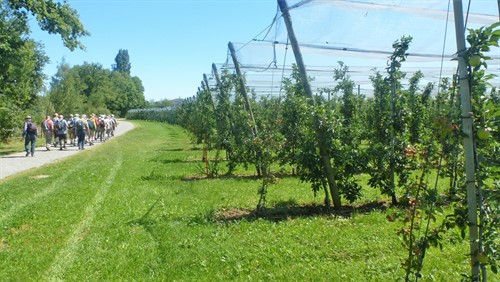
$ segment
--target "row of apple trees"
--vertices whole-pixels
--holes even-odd
[[[315,104],[306,95],[296,66],[290,76],[283,79],[284,96],[250,97],[248,105],[239,82],[242,78],[224,69],[215,88],[202,87],[196,96],[189,98],[170,110],[159,113],[157,118],[186,128],[192,135],[193,141],[217,152],[217,157],[210,161],[208,176],[215,177],[221,173],[232,174],[238,166],[254,169],[263,180],[258,208],[265,207],[265,195],[277,172],[286,168],[302,180],[310,183],[314,193],[324,192],[326,205],[330,207],[331,199],[338,197],[350,202],[363,198],[361,186],[355,179],[358,174],[365,173],[370,176],[368,184],[389,197],[393,204],[404,204],[409,208],[403,212],[388,216],[389,220],[401,220],[404,226],[400,231],[408,256],[403,265],[407,271],[407,279],[419,277],[427,248],[439,245],[444,231],[459,226],[464,237],[468,225],[460,107],[461,103],[456,77],[443,78],[439,86],[432,83],[420,88],[423,73],[417,72],[410,77],[400,69],[405,61],[412,37],[402,37],[393,44],[394,52],[388,59],[386,71],[375,71],[370,78],[374,89],[372,98],[356,94],[354,81],[349,77],[349,67],[340,62],[334,73],[335,88],[323,89],[314,96]],[[488,264],[496,274],[499,257],[497,252],[499,223],[499,167],[498,150],[499,140],[500,92],[489,83],[495,76],[488,71],[488,58],[486,54],[492,46],[498,46],[499,31],[493,26],[471,31],[467,39],[471,47],[466,51],[466,58],[469,63],[469,80],[474,121],[474,147],[477,179],[480,240],[479,252],[474,254],[483,268]],[[334,173],[335,189],[329,189],[318,146],[318,136],[327,144],[329,157]],[[454,212],[436,227],[435,222],[439,209],[437,203],[445,200],[452,203]],[[445,190],[437,190],[438,179],[449,184]],[[134,116],[144,118],[151,115],[144,112]]]
[[[438,89],[436,85],[430,84],[420,88],[423,73],[417,72],[410,77],[401,71],[412,37],[403,37],[394,43],[394,54],[388,59],[386,71],[376,71],[370,78],[374,88],[373,97],[364,97],[356,92],[356,84],[349,76],[349,67],[340,62],[334,72],[335,88],[323,89],[315,97],[316,107],[311,106],[300,82],[298,71],[295,67],[290,77],[283,78],[284,97],[264,96],[257,100],[255,93],[250,98],[251,112],[247,107],[238,82],[240,78],[227,70],[222,70],[218,84],[210,89],[205,86],[194,96],[186,99],[172,109],[154,113],[140,111],[128,118],[157,119],[182,126],[192,133],[193,141],[211,150],[219,151],[220,158],[213,161],[209,175],[216,176],[222,173],[232,174],[237,166],[254,167],[257,175],[263,175],[262,168],[290,167],[291,171],[303,180],[311,183],[315,192],[324,190],[326,199],[330,197],[318,152],[313,123],[315,117],[319,117],[326,141],[329,145],[329,155],[335,171],[335,180],[341,196],[351,202],[362,197],[361,188],[355,180],[354,175],[367,172],[370,176],[369,186],[379,189],[396,204],[401,196],[411,194],[410,174],[427,160],[435,168],[442,157],[441,173],[450,178],[449,193],[457,193],[463,169],[460,160],[461,151],[459,101],[455,78],[444,78]],[[476,123],[479,144],[497,142],[499,138],[496,121],[497,114],[482,104],[477,110],[479,115],[489,114]],[[483,99],[488,102],[488,107],[494,108],[499,105],[499,93],[485,82],[480,90],[482,95],[475,94],[474,99]],[[485,69],[480,69],[474,73],[485,73]],[[487,61],[482,61],[480,65],[485,66]]]

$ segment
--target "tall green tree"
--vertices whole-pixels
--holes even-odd
[[[59,65],[56,73],[52,78],[50,85],[50,89],[46,95],[53,106],[56,112],[66,115],[70,113],[75,113],[78,109],[74,107],[84,104],[86,100],[84,95],[80,94],[87,88],[80,76],[77,69],[71,67],[66,63],[64,62]]]
[[[27,37],[29,30],[26,19],[16,16],[14,12],[7,7],[2,3],[0,3],[0,141],[4,142],[17,132],[16,125],[21,124],[23,119],[21,113],[35,103],[37,93],[43,89],[43,82],[44,76],[42,70],[48,59],[42,50],[42,46],[31,39]]]
[[[144,88],[139,77],[131,77],[130,72],[131,68],[130,58],[127,49],[120,49],[115,58],[115,64],[112,65],[112,70],[111,79],[114,85],[117,96],[108,102],[108,107],[111,111],[119,113],[121,116],[125,116],[129,109],[142,108],[146,106],[146,103],[144,95]]]
[[[42,70],[45,64],[48,60],[41,49],[41,45],[26,37],[29,32],[24,19],[18,18],[11,12],[3,9],[0,13],[0,73],[1,79],[0,90],[3,97],[8,98],[17,107],[23,109],[29,106],[35,98],[37,91],[41,90],[43,86],[43,75]]]
[[[37,94],[43,90],[44,75],[42,71],[48,60],[43,51],[43,46],[30,38],[29,19],[30,15],[34,16],[42,29],[50,33],[60,35],[65,46],[71,50],[84,47],[79,41],[80,37],[89,35],[88,31],[85,30],[78,17],[78,13],[65,2],[56,2],[49,0],[34,0],[30,1],[14,0],[0,1],[0,141],[4,142],[16,133],[16,124],[22,124],[22,114],[36,104]]]
[[[128,51],[124,49],[120,49],[116,57],[115,58],[115,63],[112,67],[113,71],[129,74],[130,76],[131,66],[130,60],[129,56]]]
[[[110,111],[114,112],[119,113],[120,116],[125,116],[129,109],[140,108],[144,107],[146,103],[144,95],[144,89],[141,80],[137,77],[131,77],[128,74],[119,72],[113,71],[110,75],[112,86],[113,84],[114,92],[113,98],[107,100],[107,107]],[[108,98],[112,96],[109,95]]]

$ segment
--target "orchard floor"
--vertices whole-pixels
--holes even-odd
[[[0,180],[16,174],[23,171],[42,166],[49,163],[55,162],[81,152],[78,148],[79,147],[68,144],[66,145],[66,149],[61,151],[57,148],[51,147],[49,152],[47,151],[44,145],[44,138],[37,138],[37,148],[35,149],[35,153],[33,157],[30,156],[26,157],[23,145],[19,149],[19,153],[17,153],[0,157]],[[114,136],[118,136],[123,134],[134,128],[132,123],[123,120],[119,120],[119,126],[116,128]],[[85,146],[85,150],[90,150],[106,142],[95,141],[93,146]]]

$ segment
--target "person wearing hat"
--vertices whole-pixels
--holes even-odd
[[[31,118],[32,117],[28,115],[26,118],[24,126],[22,135],[25,139],[25,146],[26,157],[30,155],[30,153],[33,158],[35,151],[36,143],[36,139],[38,134],[38,130],[36,124],[32,122]]]

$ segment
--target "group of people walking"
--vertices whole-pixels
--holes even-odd
[[[69,138],[69,145],[78,146],[79,150],[85,150],[85,144],[92,145],[97,141],[104,142],[112,136],[114,136],[114,131],[118,123],[113,115],[98,115],[93,114],[89,116],[76,114],[71,114],[68,120],[61,114],[55,113],[52,119],[48,114],[40,125],[41,132],[39,132],[37,124],[32,121],[31,116],[27,116],[23,130],[23,136],[25,139],[25,148],[26,156],[34,156],[36,144],[36,140],[39,135],[43,136],[45,140],[45,146],[48,152],[53,147],[61,150],[65,149]]]

